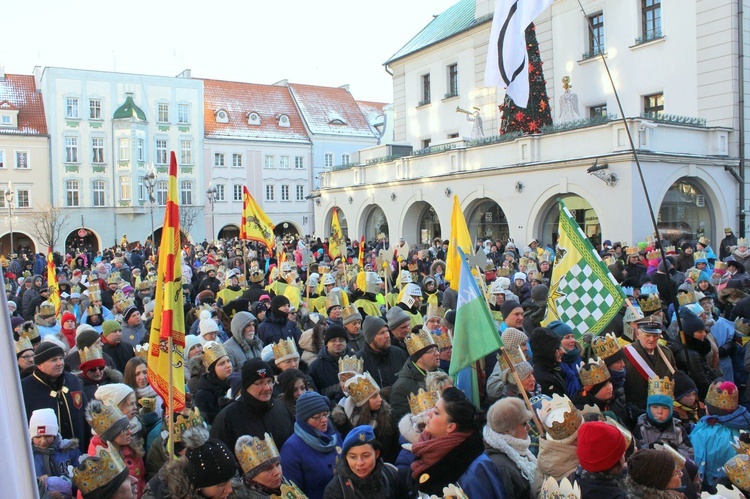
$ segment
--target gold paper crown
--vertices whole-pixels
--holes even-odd
[[[456,484],[451,483],[444,487],[440,496],[435,495],[431,495],[428,499],[469,499],[469,498],[460,486]]]
[[[407,265],[409,272],[417,272],[418,270],[418,264],[416,263],[409,262]]]
[[[100,347],[93,345],[90,347],[85,347],[81,350],[79,350],[80,358],[80,364],[82,365],[87,362],[103,359],[102,351]]]
[[[120,280],[120,276],[119,272],[112,272],[109,276],[107,280],[108,285],[109,284],[118,284]]]
[[[295,343],[293,338],[287,338],[280,340],[272,346],[273,351],[273,355],[276,362],[279,362],[283,360],[286,360],[292,356],[300,357]]]
[[[734,384],[730,385],[735,387],[733,390],[725,389],[720,388],[724,382],[718,381],[710,385],[705,398],[705,403],[710,405],[719,409],[732,411],[736,410],[738,406],[739,391]]]
[[[77,467],[73,471],[73,482],[82,494],[88,494],[108,484],[122,473],[127,467],[123,459],[115,449],[109,450],[103,447],[99,447],[97,451],[97,456],[87,458]]]
[[[607,255],[602,258],[602,259],[605,265],[609,267],[609,266],[614,265],[616,261],[613,255]]]
[[[97,291],[95,292],[90,292],[89,294],[89,298],[90,302],[99,301],[101,301],[101,292]]]
[[[327,310],[333,307],[338,306],[342,306],[342,300],[338,290],[332,289],[326,296],[325,300],[326,308]]]
[[[15,344],[15,350],[17,355],[18,355],[27,350],[34,350],[30,340],[26,336],[20,335],[18,340],[14,342]]]
[[[496,275],[499,277],[509,277],[512,271],[508,268],[502,267],[497,270]]]
[[[368,372],[364,372],[364,374],[358,374],[347,381],[345,385],[346,389],[356,406],[360,407],[366,403],[368,399],[375,395],[380,389],[378,384]]]
[[[630,246],[626,248],[626,254],[628,257],[631,256],[635,256],[639,255],[639,250],[638,246]]]
[[[542,406],[537,412],[538,416],[548,435],[555,440],[562,440],[575,434],[583,421],[580,411],[576,408],[567,396],[562,396],[554,394],[551,401],[545,400],[542,402]]]
[[[89,281],[87,288],[90,294],[95,292],[99,292],[100,288],[98,279],[94,279],[94,280]]]
[[[93,431],[98,435],[102,435],[119,421],[126,417],[117,406],[96,400],[93,400],[86,409],[86,419]]]
[[[126,299],[126,295],[124,293],[121,289],[117,289],[112,295],[113,302],[117,303],[125,299]]]
[[[260,269],[256,268],[249,270],[249,278],[250,282],[254,283],[258,283],[263,282],[264,278],[264,273]]]
[[[347,355],[342,357],[338,361],[339,369],[339,373],[348,372],[355,372],[358,374],[362,374],[364,370],[364,360],[353,355]]]
[[[529,258],[525,257],[521,257],[519,260],[519,266],[528,266],[530,261]]]
[[[522,362],[526,361],[526,358],[520,346],[516,348],[507,348],[505,349],[512,364],[516,365]],[[509,367],[504,357],[501,352],[497,354],[497,360],[500,365],[501,372],[507,370]]]
[[[117,307],[122,311],[123,311],[129,307],[134,306],[135,304],[134,300],[131,298],[123,298],[123,299],[117,302]]]
[[[87,309],[87,314],[89,317],[95,315],[99,315],[102,313],[100,307],[95,305],[90,305]]]
[[[256,437],[244,436],[239,439],[236,444],[236,452],[237,458],[244,474],[252,471],[270,461],[276,459],[280,459],[280,455],[276,445],[272,437],[269,433],[265,433],[263,439]]]
[[[342,309],[342,320],[346,320],[347,318],[351,316],[359,313],[358,309],[352,304],[351,304]]]
[[[674,254],[676,254],[676,247],[673,245],[669,245],[664,247],[664,250],[667,255]]]
[[[551,263],[553,254],[545,249],[539,256],[538,260],[539,264],[544,263],[544,262]]]
[[[693,290],[692,289],[688,292],[678,293],[677,297],[679,306],[683,306],[699,302]]]
[[[611,375],[605,363],[600,357],[596,359],[591,359],[586,363],[582,362],[578,367],[578,371],[581,381],[584,386],[593,386],[602,383],[611,378]]]
[[[711,240],[704,236],[702,236],[698,239],[698,243],[704,246],[709,246]]]
[[[405,340],[406,345],[409,355],[412,355],[425,348],[431,346],[436,345],[432,335],[425,331],[420,329],[418,332],[409,334]]]
[[[644,313],[652,313],[661,310],[662,306],[661,300],[658,294],[639,295],[638,302],[640,307]]]
[[[661,255],[660,251],[656,250],[651,250],[646,253],[646,259],[649,260],[656,260],[660,259]]]
[[[608,358],[620,351],[620,346],[614,333],[607,333],[606,335],[594,337],[591,344],[593,352],[596,356],[602,359]]]
[[[290,481],[289,485],[282,483],[280,490],[280,495],[272,495],[270,499],[307,499],[307,497],[297,485]]]
[[[714,270],[727,270],[728,266],[727,262],[720,261],[716,261],[714,265]]]
[[[648,396],[657,395],[661,395],[669,397],[674,399],[674,382],[666,376],[663,378],[650,378],[648,381]]]
[[[182,436],[186,430],[199,426],[206,426],[198,408],[194,407],[190,412],[178,414],[175,420],[172,437],[173,442],[182,442]]]
[[[212,345],[204,345],[203,354],[203,359],[202,361],[205,368],[208,369],[211,365],[222,357],[227,356],[227,352],[223,345],[214,341]]]
[[[149,345],[136,345],[134,348],[134,352],[136,356],[141,358],[145,360],[146,359],[148,358],[149,349]]]
[[[732,446],[738,454],[746,454],[750,455],[750,434],[746,431],[740,430],[740,434],[734,437],[734,442],[730,442]]]
[[[452,341],[450,336],[448,333],[441,330],[436,333],[430,332],[434,341],[437,346],[439,350],[452,347]]]
[[[437,317],[442,318],[445,313],[445,309],[435,304],[428,304],[424,318],[425,317]]]
[[[581,493],[579,485],[574,481],[571,483],[567,478],[563,478],[561,482],[558,484],[554,477],[550,476],[544,481],[540,497],[543,499],[581,499]]]
[[[698,280],[700,276],[701,271],[698,269],[694,267],[692,267],[686,271],[686,278],[690,279],[693,283],[697,283]]]
[[[39,331],[37,327],[34,323],[30,322],[25,322],[22,326],[21,336],[28,338],[32,342],[40,337]]]
[[[704,251],[695,251],[693,254],[694,261],[696,261],[699,259],[706,259],[707,257],[707,253]]]
[[[733,485],[744,491],[750,491],[750,456],[743,454],[738,454],[727,461],[723,466],[727,476]]]
[[[411,413],[413,415],[417,415],[434,407],[440,395],[435,391],[425,391],[424,389],[420,388],[417,394],[412,393],[408,396]]]
[[[39,305],[38,312],[40,316],[45,317],[50,317],[55,315],[55,306],[52,302],[45,301]]]

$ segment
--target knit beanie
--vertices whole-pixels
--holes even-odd
[[[307,422],[307,420],[316,414],[326,412],[330,409],[326,397],[325,397],[314,391],[306,391],[297,399],[296,406],[296,419],[297,423]]]
[[[269,364],[258,358],[248,359],[242,366],[241,375],[243,391],[245,390],[256,381],[273,377],[273,371]]]
[[[200,343],[200,339],[196,335],[190,334],[185,334],[185,342],[184,355],[186,359],[189,353],[192,348]]]
[[[686,334],[692,337],[696,333],[701,331],[705,331],[706,327],[704,322],[692,312],[685,308],[681,308],[679,312],[682,324],[683,330]]]
[[[76,318],[74,314],[69,311],[65,311],[62,315],[60,320],[60,324],[63,325],[66,321],[70,321],[71,320],[75,322],[76,322]]]
[[[514,365],[514,367],[518,376],[519,380],[523,381],[531,374],[533,373],[533,367],[528,361],[524,361]],[[506,381],[507,384],[516,384],[515,378],[511,373],[510,369],[506,369],[503,373],[503,377]]]
[[[487,423],[491,429],[497,433],[509,433],[515,428],[521,424],[527,422],[532,419],[532,414],[526,407],[523,401],[516,397],[506,397],[495,402],[489,409],[487,413]]]
[[[698,392],[697,387],[694,381],[684,371],[678,370],[673,374],[674,388],[674,399],[677,401],[693,392]]]
[[[408,321],[410,321],[410,317],[401,307],[395,306],[388,310],[386,316],[388,323],[388,328],[392,331],[399,326]]]
[[[551,321],[547,326],[548,329],[560,337],[561,339],[570,334],[574,334],[573,329],[567,324],[560,321]]]
[[[530,339],[530,346],[536,360],[537,359],[542,358],[548,361],[554,361],[555,357],[555,353],[561,346],[561,337],[553,333],[548,328],[538,327],[532,333]]]
[[[452,329],[455,324],[456,314],[455,310],[448,310],[445,314],[443,318],[446,323],[451,327]]]
[[[343,338],[346,342],[347,338],[347,330],[342,326],[335,324],[331,324],[326,330],[324,338],[324,342],[327,344],[331,339],[336,338]]]
[[[91,325],[87,324],[81,324],[76,330],[76,346],[78,350],[82,350],[83,348],[90,347],[99,339],[100,335]]]
[[[122,330],[122,326],[118,321],[110,319],[103,322],[101,327],[102,329],[102,335],[106,337],[113,332]]]
[[[518,347],[523,345],[527,343],[528,338],[524,332],[515,328],[509,327],[503,331],[501,335],[501,339],[503,343],[507,350],[517,350]]]
[[[271,300],[271,311],[276,315],[280,308],[286,305],[290,305],[290,300],[286,296],[282,295],[275,295]]]
[[[368,344],[372,343],[375,337],[380,330],[385,326],[386,326],[386,322],[382,318],[374,316],[367,316],[364,320],[362,326],[362,333],[366,343]]]
[[[627,446],[625,439],[619,429],[612,425],[601,421],[593,421],[582,424],[578,431],[578,441],[576,451],[580,464],[584,470],[594,473],[605,471],[614,467],[625,453]]]
[[[123,318],[123,319],[126,323],[132,315],[136,312],[139,312],[138,308],[134,306],[130,306],[125,309],[122,314]]]
[[[507,318],[511,313],[511,312],[517,308],[522,308],[519,302],[514,300],[506,301],[501,305],[501,313],[503,318]]]
[[[12,316],[11,319],[12,330],[14,330],[19,326],[20,326],[25,322],[22,316]]]
[[[56,436],[59,430],[56,412],[50,408],[40,409],[34,410],[29,421],[29,431],[30,439],[39,436]]]
[[[203,336],[208,333],[218,333],[219,330],[218,325],[213,319],[210,318],[206,319],[200,319],[199,325],[200,335]]]
[[[638,484],[654,488],[658,490],[665,490],[674,473],[675,466],[675,462],[672,456],[666,450],[642,449],[631,456],[627,463],[628,474],[631,479]]]
[[[34,362],[37,366],[56,357],[64,357],[64,349],[51,341],[43,341],[37,345],[34,354]]]
[[[542,284],[538,284],[532,288],[530,294],[531,300],[538,303],[542,303],[546,304],[546,301],[548,297],[549,289],[546,285]]]
[[[183,443],[187,448],[185,455],[188,462],[187,474],[191,484],[197,489],[209,487],[227,482],[234,477],[238,469],[236,458],[229,448],[221,441],[208,438],[208,430],[201,426],[196,426],[185,431],[182,436]]]
[[[133,388],[123,383],[110,383],[112,384],[101,385],[97,388],[94,397],[103,403],[112,405],[116,407],[131,394],[134,393]]]

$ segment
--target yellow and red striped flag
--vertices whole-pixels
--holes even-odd
[[[155,312],[152,322],[149,340],[148,367],[148,380],[159,396],[169,404],[170,396],[170,383],[172,386],[172,403],[170,408],[173,413],[185,408],[185,391],[183,350],[185,345],[184,311],[182,300],[180,232],[177,181],[177,163],[175,153],[171,152],[167,198],[167,202],[158,257],[157,278],[155,297]],[[170,352],[168,346],[171,337],[172,347]]]
[[[48,301],[54,304],[55,308],[55,315],[57,316],[60,311],[61,303],[56,274],[56,268],[54,264],[53,257],[52,248],[49,248],[47,258],[47,282],[49,293]]]
[[[240,231],[240,239],[260,242],[265,244],[271,253],[275,244],[274,230],[275,226],[250,194],[247,187],[243,185],[243,207]]]
[[[340,256],[345,257],[346,255],[346,249],[338,215],[338,209],[334,207],[331,223],[331,232],[328,241],[329,239],[328,253],[331,259],[334,259]]]

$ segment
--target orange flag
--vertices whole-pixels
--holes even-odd
[[[175,153],[171,151],[167,200],[158,260],[154,315],[151,326],[148,359],[148,380],[159,396],[169,404],[170,396],[170,384],[172,389],[171,412],[177,412],[185,408],[185,391],[183,350],[185,345],[184,311],[182,300],[182,283],[180,237],[180,225],[177,183],[177,163]],[[171,353],[168,347],[168,341],[171,337],[172,341]]]
[[[55,308],[55,315],[57,316],[60,311],[61,303],[56,274],[56,268],[53,259],[52,248],[49,247],[47,259],[47,282],[49,293],[48,301],[54,304]]]
[[[275,239],[273,231],[275,227],[265,212],[260,207],[250,194],[246,186],[243,186],[243,207],[240,231],[240,239],[260,242],[265,244],[271,253],[275,244]]]

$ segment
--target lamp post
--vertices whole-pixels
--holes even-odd
[[[156,175],[154,171],[153,164],[149,168],[148,172],[144,178],[144,184],[147,190],[150,214],[151,231],[150,236],[152,249],[151,250],[153,254],[155,251],[155,243],[153,215],[153,210],[155,201],[154,192],[156,184]]]
[[[12,184],[10,181],[8,186],[4,193],[5,198],[5,202],[8,208],[9,213],[10,235],[10,248],[9,257],[14,252],[13,231],[13,212],[14,192],[12,188]]]
[[[213,236],[215,231],[214,218],[214,209],[215,203],[217,199],[217,193],[218,191],[216,187],[210,184],[206,192],[207,199],[211,205],[211,222],[212,220],[211,227],[211,240],[213,240]]]

